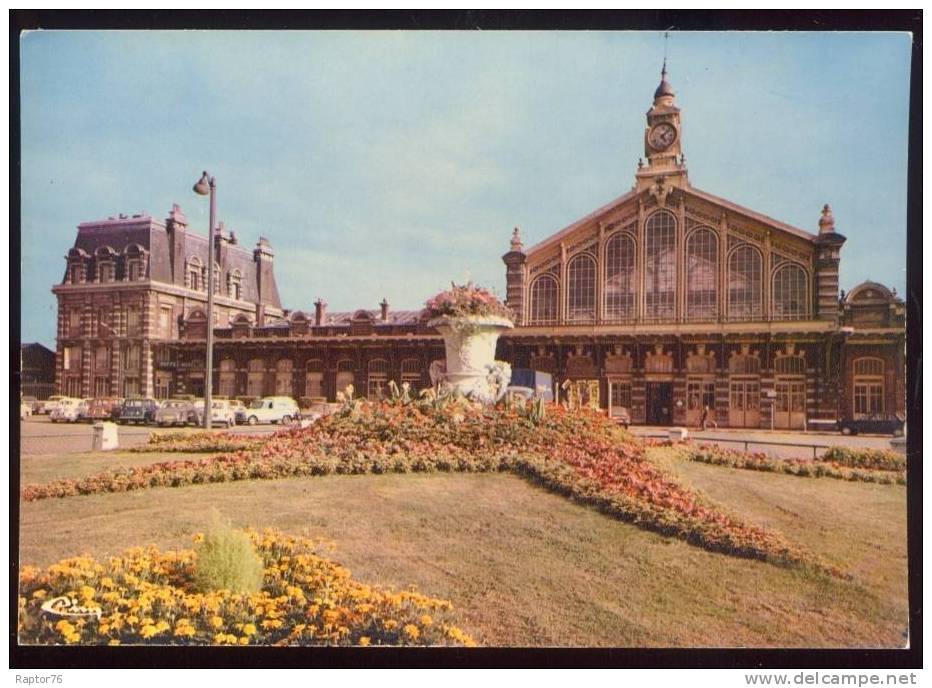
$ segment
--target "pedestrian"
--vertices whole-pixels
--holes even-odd
[[[701,428],[704,432],[709,426],[717,427],[716,423],[711,417],[711,411],[709,406],[705,405],[702,412],[701,419]]]

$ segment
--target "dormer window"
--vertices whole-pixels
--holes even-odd
[[[129,261],[128,270],[128,281],[137,281],[141,279],[142,273],[142,266],[141,262],[137,260]]]
[[[186,272],[186,287],[195,291],[201,291],[204,287],[204,281],[202,277],[203,267],[199,258],[195,256],[188,261]]]
[[[100,263],[98,270],[98,280],[102,283],[108,283],[114,281],[114,265],[110,262]]]

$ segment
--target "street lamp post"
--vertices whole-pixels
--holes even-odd
[[[211,410],[212,402],[212,369],[213,347],[213,315],[214,273],[216,184],[215,178],[204,171],[199,181],[194,185],[193,190],[200,195],[209,195],[209,228],[208,235],[207,318],[206,351],[205,389],[204,404],[204,428],[210,430],[212,426]]]

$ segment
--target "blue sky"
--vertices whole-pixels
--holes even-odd
[[[55,301],[49,289],[64,275],[64,258],[81,221],[143,211],[164,219],[174,201],[181,205],[195,229],[206,232],[207,202],[190,190],[203,168],[218,177],[218,216],[250,247],[261,234],[272,241],[279,287],[285,307],[308,309],[319,295],[335,310],[375,307],[384,296],[396,308],[416,308],[451,280],[472,279],[504,293],[503,255],[515,224],[530,246],[632,187],[645,120],[659,76],[664,44],[660,32],[36,32],[22,38],[22,339],[55,345]],[[842,255],[841,286],[848,289],[868,277],[905,292],[906,192],[910,37],[903,33],[672,33],[668,46],[670,79],[683,112],[683,143],[693,185],[815,233],[822,203],[832,203],[838,231],[849,237]]]

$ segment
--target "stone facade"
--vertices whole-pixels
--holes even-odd
[[[153,348],[157,342],[179,339],[182,323],[196,320],[199,314],[206,327],[207,238],[189,231],[185,215],[176,204],[164,223],[142,214],[79,224],[76,240],[66,257],[66,268],[62,283],[52,288],[58,300],[58,318],[55,383],[61,393],[79,397],[129,396],[138,394],[152,396],[168,389],[169,379],[153,374]],[[280,319],[283,315],[272,268],[273,255],[266,239],[261,239],[253,252],[240,247],[235,236],[220,226],[213,254],[215,265],[215,325],[223,327],[240,314],[261,323]]]
[[[683,118],[664,70],[644,129],[645,160],[639,161],[632,190],[526,250],[516,227],[505,255],[506,301],[516,314],[516,327],[500,336],[497,355],[515,368],[530,368],[553,374],[557,395],[618,413],[627,408],[634,423],[697,424],[706,405],[720,426],[803,429],[821,420],[905,412],[905,304],[883,285],[867,282],[839,296],[839,268],[845,237],[838,233],[830,206],[815,210],[817,233],[796,228],[691,186],[683,146]],[[319,298],[312,313],[282,311],[271,272],[271,251],[263,239],[250,257],[226,237],[217,245],[224,280],[235,262],[244,278],[242,300],[219,297],[212,382],[215,395],[246,397],[276,394],[332,399],[350,383],[362,397],[383,394],[389,379],[426,388],[431,364],[444,358],[443,339],[413,311],[392,311],[385,300],[374,310],[331,313]],[[159,396],[203,393],[206,318],[191,249],[207,242],[188,243],[183,216],[176,207],[164,225],[142,217],[81,225],[64,284],[55,288],[60,304],[59,383],[64,392],[95,393],[94,341],[70,335],[71,309],[76,308],[79,327],[94,332],[97,303],[140,309],[140,334],[128,335],[124,318],[116,321],[107,373],[109,393],[125,392],[126,366],[120,347],[140,342],[139,392]],[[107,240],[117,262],[116,287],[87,279],[88,270],[100,273],[102,237],[121,236],[132,228],[151,240]],[[165,307],[179,327],[165,332],[152,324]],[[132,273],[127,266],[141,259],[143,272]],[[62,353],[75,342],[81,347],[71,357]]]

